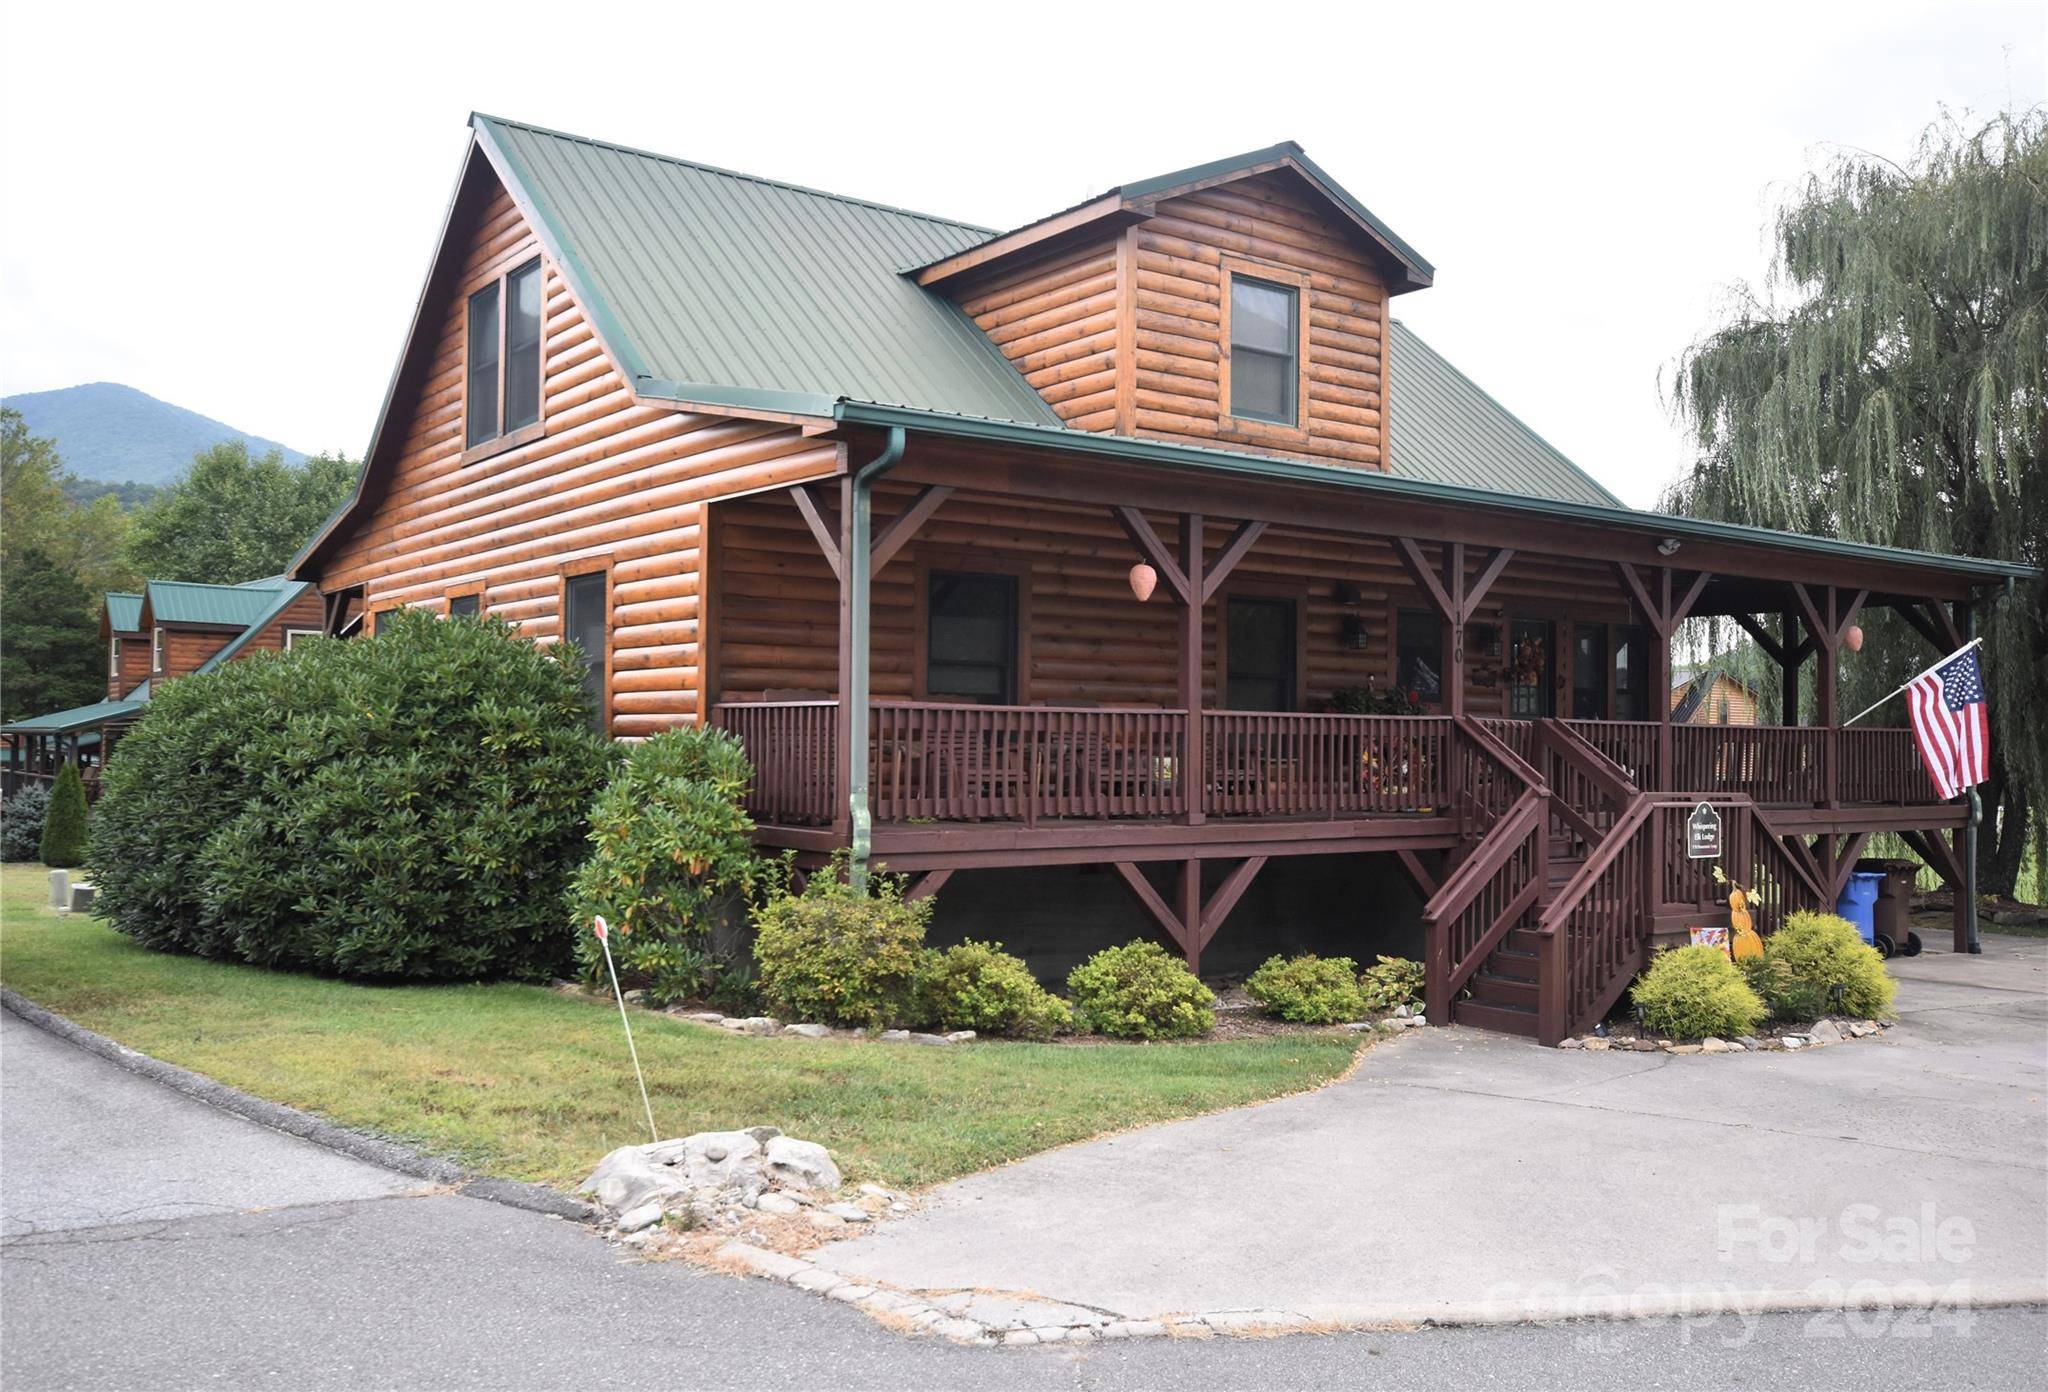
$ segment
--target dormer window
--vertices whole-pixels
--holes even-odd
[[[155,626],[153,630],[152,645],[152,673],[163,673],[165,658],[165,632],[161,626]]]
[[[540,422],[542,279],[542,265],[536,258],[472,293],[468,302],[466,424],[466,445],[473,449],[535,426]]]
[[[118,681],[120,675],[121,649],[121,638],[117,636],[112,638],[110,648],[110,676]]]
[[[1299,289],[1234,273],[1230,275],[1229,333],[1230,345],[1228,412],[1233,417],[1294,427],[1298,421],[1297,386],[1299,378]]]

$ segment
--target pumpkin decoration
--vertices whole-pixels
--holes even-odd
[[[1138,601],[1142,603],[1148,601],[1156,587],[1158,577],[1155,569],[1149,563],[1139,562],[1131,567],[1129,574],[1129,582],[1132,590]]]
[[[1753,917],[1749,911],[1745,892],[1740,887],[1733,887],[1728,898],[1731,914],[1730,955],[1736,961],[1764,956],[1764,947],[1760,935],[1756,930]]]

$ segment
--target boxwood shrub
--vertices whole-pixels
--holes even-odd
[[[911,1014],[913,986],[933,901],[904,902],[900,877],[874,875],[864,891],[843,880],[844,855],[830,866],[811,874],[802,892],[772,892],[754,915],[757,986],[762,1002],[785,1019],[865,1028],[897,1023]]]
[[[1668,1036],[1687,1039],[1747,1035],[1765,1018],[1766,1008],[1722,948],[1700,945],[1659,952],[1632,988],[1632,999],[1640,1011],[1645,1027]]]
[[[604,981],[604,958],[589,926],[601,914],[612,928],[611,951],[623,986],[643,988],[654,1006],[710,994],[722,968],[714,932],[737,921],[758,863],[752,848],[753,822],[740,805],[754,774],[737,738],[720,729],[688,727],[653,736],[634,747],[592,808],[588,857],[572,877],[570,910],[578,956],[587,981]]]
[[[1068,978],[1069,995],[1077,1018],[1094,1031],[1108,1036],[1145,1039],[1182,1038],[1202,1035],[1214,1028],[1214,995],[1185,965],[1154,942],[1140,940],[1100,951],[1073,969]]]
[[[919,961],[916,985],[917,1015],[923,1023],[947,1029],[1045,1040],[1073,1029],[1073,1016],[1065,1001],[1043,989],[1022,959],[1003,951],[1001,944],[968,941],[946,949],[926,949]]]
[[[1246,992],[1268,1012],[1281,1019],[1298,1023],[1327,1024],[1358,1019],[1364,1010],[1356,964],[1350,957],[1323,958],[1311,953],[1288,959],[1276,955],[1268,959],[1245,983]]]
[[[575,667],[522,639],[502,621],[446,623],[419,612],[386,616],[373,638],[302,643],[288,653],[258,654],[164,684],[108,765],[90,839],[99,914],[148,946],[365,978],[542,977],[564,969],[573,955],[563,893],[582,852],[588,810],[615,758],[612,744],[589,727]]]

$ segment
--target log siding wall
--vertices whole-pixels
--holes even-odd
[[[995,266],[969,279],[956,300],[1070,427],[1289,456],[1370,469],[1385,469],[1383,430],[1387,386],[1383,334],[1388,295],[1384,278],[1368,253],[1291,174],[1269,173],[1165,200],[1141,223]],[[1302,353],[1296,427],[1233,418],[1228,412],[1227,278],[1232,272],[1298,287]]]
[[[454,255],[463,257],[453,293],[424,320],[436,335],[420,391],[395,405],[385,436],[395,454],[387,487],[322,567],[323,591],[362,584],[368,610],[418,605],[441,611],[450,592],[481,592],[480,611],[507,619],[544,644],[560,637],[562,576],[586,569],[610,569],[608,706],[614,735],[641,736],[700,718],[703,508],[708,500],[828,474],[838,467],[840,447],[787,425],[696,414],[637,402],[551,261],[545,264],[542,358],[543,421],[540,438],[463,463],[464,344],[467,295],[495,276],[539,254],[539,243],[508,195],[497,188]]]
[[[148,632],[117,632],[109,637],[107,699],[123,699],[151,676],[151,637]],[[117,639],[122,643],[118,673],[112,661],[112,642]]]
[[[1140,605],[1129,590],[1128,571],[1138,556],[1105,509],[1069,508],[983,495],[955,494],[874,580],[871,690],[880,700],[914,698],[922,605],[916,579],[928,567],[1023,571],[1028,667],[1020,676],[1020,702],[1054,704],[1076,701],[1172,707],[1176,693],[1178,610],[1162,593]],[[718,642],[720,700],[759,699],[765,691],[836,693],[838,585],[793,504],[775,495],[716,504],[721,579]],[[1293,596],[1300,601],[1305,710],[1323,706],[1339,686],[1390,685],[1395,675],[1392,625],[1400,608],[1426,608],[1387,544],[1276,527],[1265,533],[1222,592]],[[1609,567],[1599,562],[1516,555],[1490,592],[1477,622],[1524,616],[1558,621],[1557,710],[1569,711],[1569,619],[1625,625],[1629,617]],[[1476,716],[1505,714],[1505,686],[1482,684],[1485,664],[1469,652],[1468,709]],[[1207,650],[1211,701],[1220,707],[1221,597],[1209,606]],[[887,483],[877,489],[877,527],[902,509],[911,490]],[[1227,541],[1231,526],[1220,518],[1206,529],[1212,555]],[[1367,647],[1355,649],[1344,640],[1348,619],[1364,623]],[[1338,599],[1339,580],[1356,588],[1356,604]],[[1159,513],[1153,525],[1168,536],[1174,523]],[[1486,558],[1478,551],[1467,562],[1475,574]]]

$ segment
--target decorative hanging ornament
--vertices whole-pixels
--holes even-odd
[[[1158,578],[1156,570],[1149,564],[1141,562],[1131,567],[1129,574],[1129,582],[1132,590],[1139,602],[1146,602],[1155,590]]]
[[[1860,625],[1851,624],[1845,631],[1844,640],[1847,647],[1852,653],[1860,651],[1864,640],[1864,632]]]

